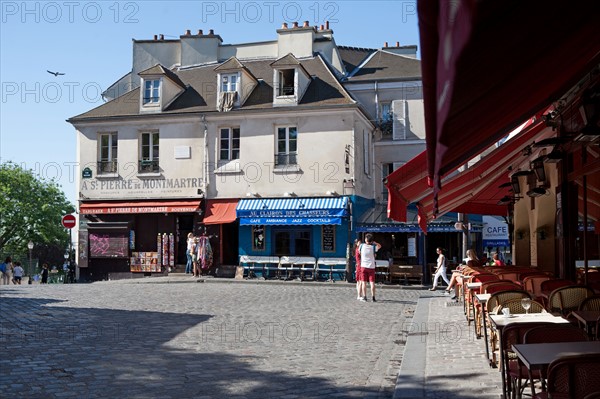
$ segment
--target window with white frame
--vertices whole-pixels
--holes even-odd
[[[140,145],[139,172],[143,173],[158,172],[159,170],[159,132],[140,132]]]
[[[98,174],[109,173],[117,173],[117,145],[118,137],[116,132],[109,132],[107,133],[100,133],[98,138],[99,148],[99,153],[97,169]]]
[[[297,165],[297,127],[277,127],[277,152],[275,158],[275,165]]]
[[[391,102],[380,103],[380,120],[383,122],[387,122],[392,120],[392,107]]]
[[[295,93],[295,69],[284,69],[278,71],[278,77],[277,96],[293,96]]]
[[[234,73],[235,74],[222,74],[221,77],[221,92],[235,92],[237,91],[238,81],[238,75]]]
[[[144,80],[144,91],[143,104],[158,104],[160,97],[160,79],[152,79],[150,80]]]
[[[240,153],[240,128],[238,127],[232,128],[229,127],[225,128],[220,128],[220,148],[219,159],[222,161],[227,161],[237,159],[239,159]]]

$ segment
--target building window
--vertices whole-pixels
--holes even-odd
[[[114,133],[101,133],[99,136],[99,157],[97,169],[99,174],[108,173],[117,173],[117,133],[113,132]]]
[[[277,96],[292,96],[296,93],[294,91],[295,83],[294,85],[295,69],[287,69],[283,70],[278,70],[278,79]]]
[[[388,103],[381,103],[380,106],[380,118],[381,122],[388,122],[392,120],[392,115],[391,102],[386,102]]]
[[[297,127],[279,127],[277,130],[277,152],[275,158],[275,165],[297,165]]]
[[[221,92],[236,92],[237,90],[238,78],[237,74],[225,74],[221,76]]]
[[[140,173],[144,173],[159,172],[159,132],[142,132],[140,139],[140,152],[139,167],[138,169]]]
[[[159,102],[160,90],[160,79],[155,79],[151,80],[144,80],[144,91],[143,104],[155,104]]]
[[[252,249],[256,251],[264,251],[265,249],[265,232],[264,225],[253,225],[252,228]]]
[[[273,229],[274,249],[276,256],[311,256],[311,231],[305,227],[294,227],[292,228],[279,228]]]
[[[239,159],[240,151],[240,128],[220,128],[220,154],[219,159],[227,161],[237,159]]]

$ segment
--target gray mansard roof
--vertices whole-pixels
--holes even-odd
[[[181,81],[186,89],[170,104],[160,114],[164,115],[175,114],[217,112],[217,92],[216,88],[218,67],[215,63],[201,66],[182,69],[168,72]],[[307,90],[298,105],[288,107],[296,109],[319,107],[327,107],[350,106],[356,104],[326,65],[319,55],[311,58],[299,60],[299,64],[312,78]],[[246,110],[262,110],[273,109],[273,65],[274,59],[267,59],[253,61],[245,60],[240,63],[258,80],[258,84],[241,108],[235,108],[230,112],[238,112]],[[68,119],[71,122],[119,117],[131,117],[140,115],[140,87],[89,111]],[[232,66],[232,61],[228,61],[227,69]],[[277,107],[278,111],[287,107]]]

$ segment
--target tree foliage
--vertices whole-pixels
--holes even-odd
[[[34,175],[32,171],[26,170],[11,162],[0,163],[0,252],[7,254],[23,254],[28,252],[27,243],[31,240],[38,249],[55,247],[62,254],[69,245],[69,234],[60,223],[63,215],[74,212],[74,207],[66,198],[60,187],[54,180],[45,180]]]

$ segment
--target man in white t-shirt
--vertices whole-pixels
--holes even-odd
[[[21,266],[21,262],[15,262],[15,265],[13,273],[13,284],[21,284],[21,281],[24,274],[24,270]]]
[[[366,302],[366,282],[369,280],[372,297],[372,301],[376,303],[375,292],[375,269],[376,265],[375,258],[375,253],[381,248],[380,244],[373,241],[373,237],[371,233],[365,234],[365,243],[360,245],[361,267],[362,272],[361,301]]]

